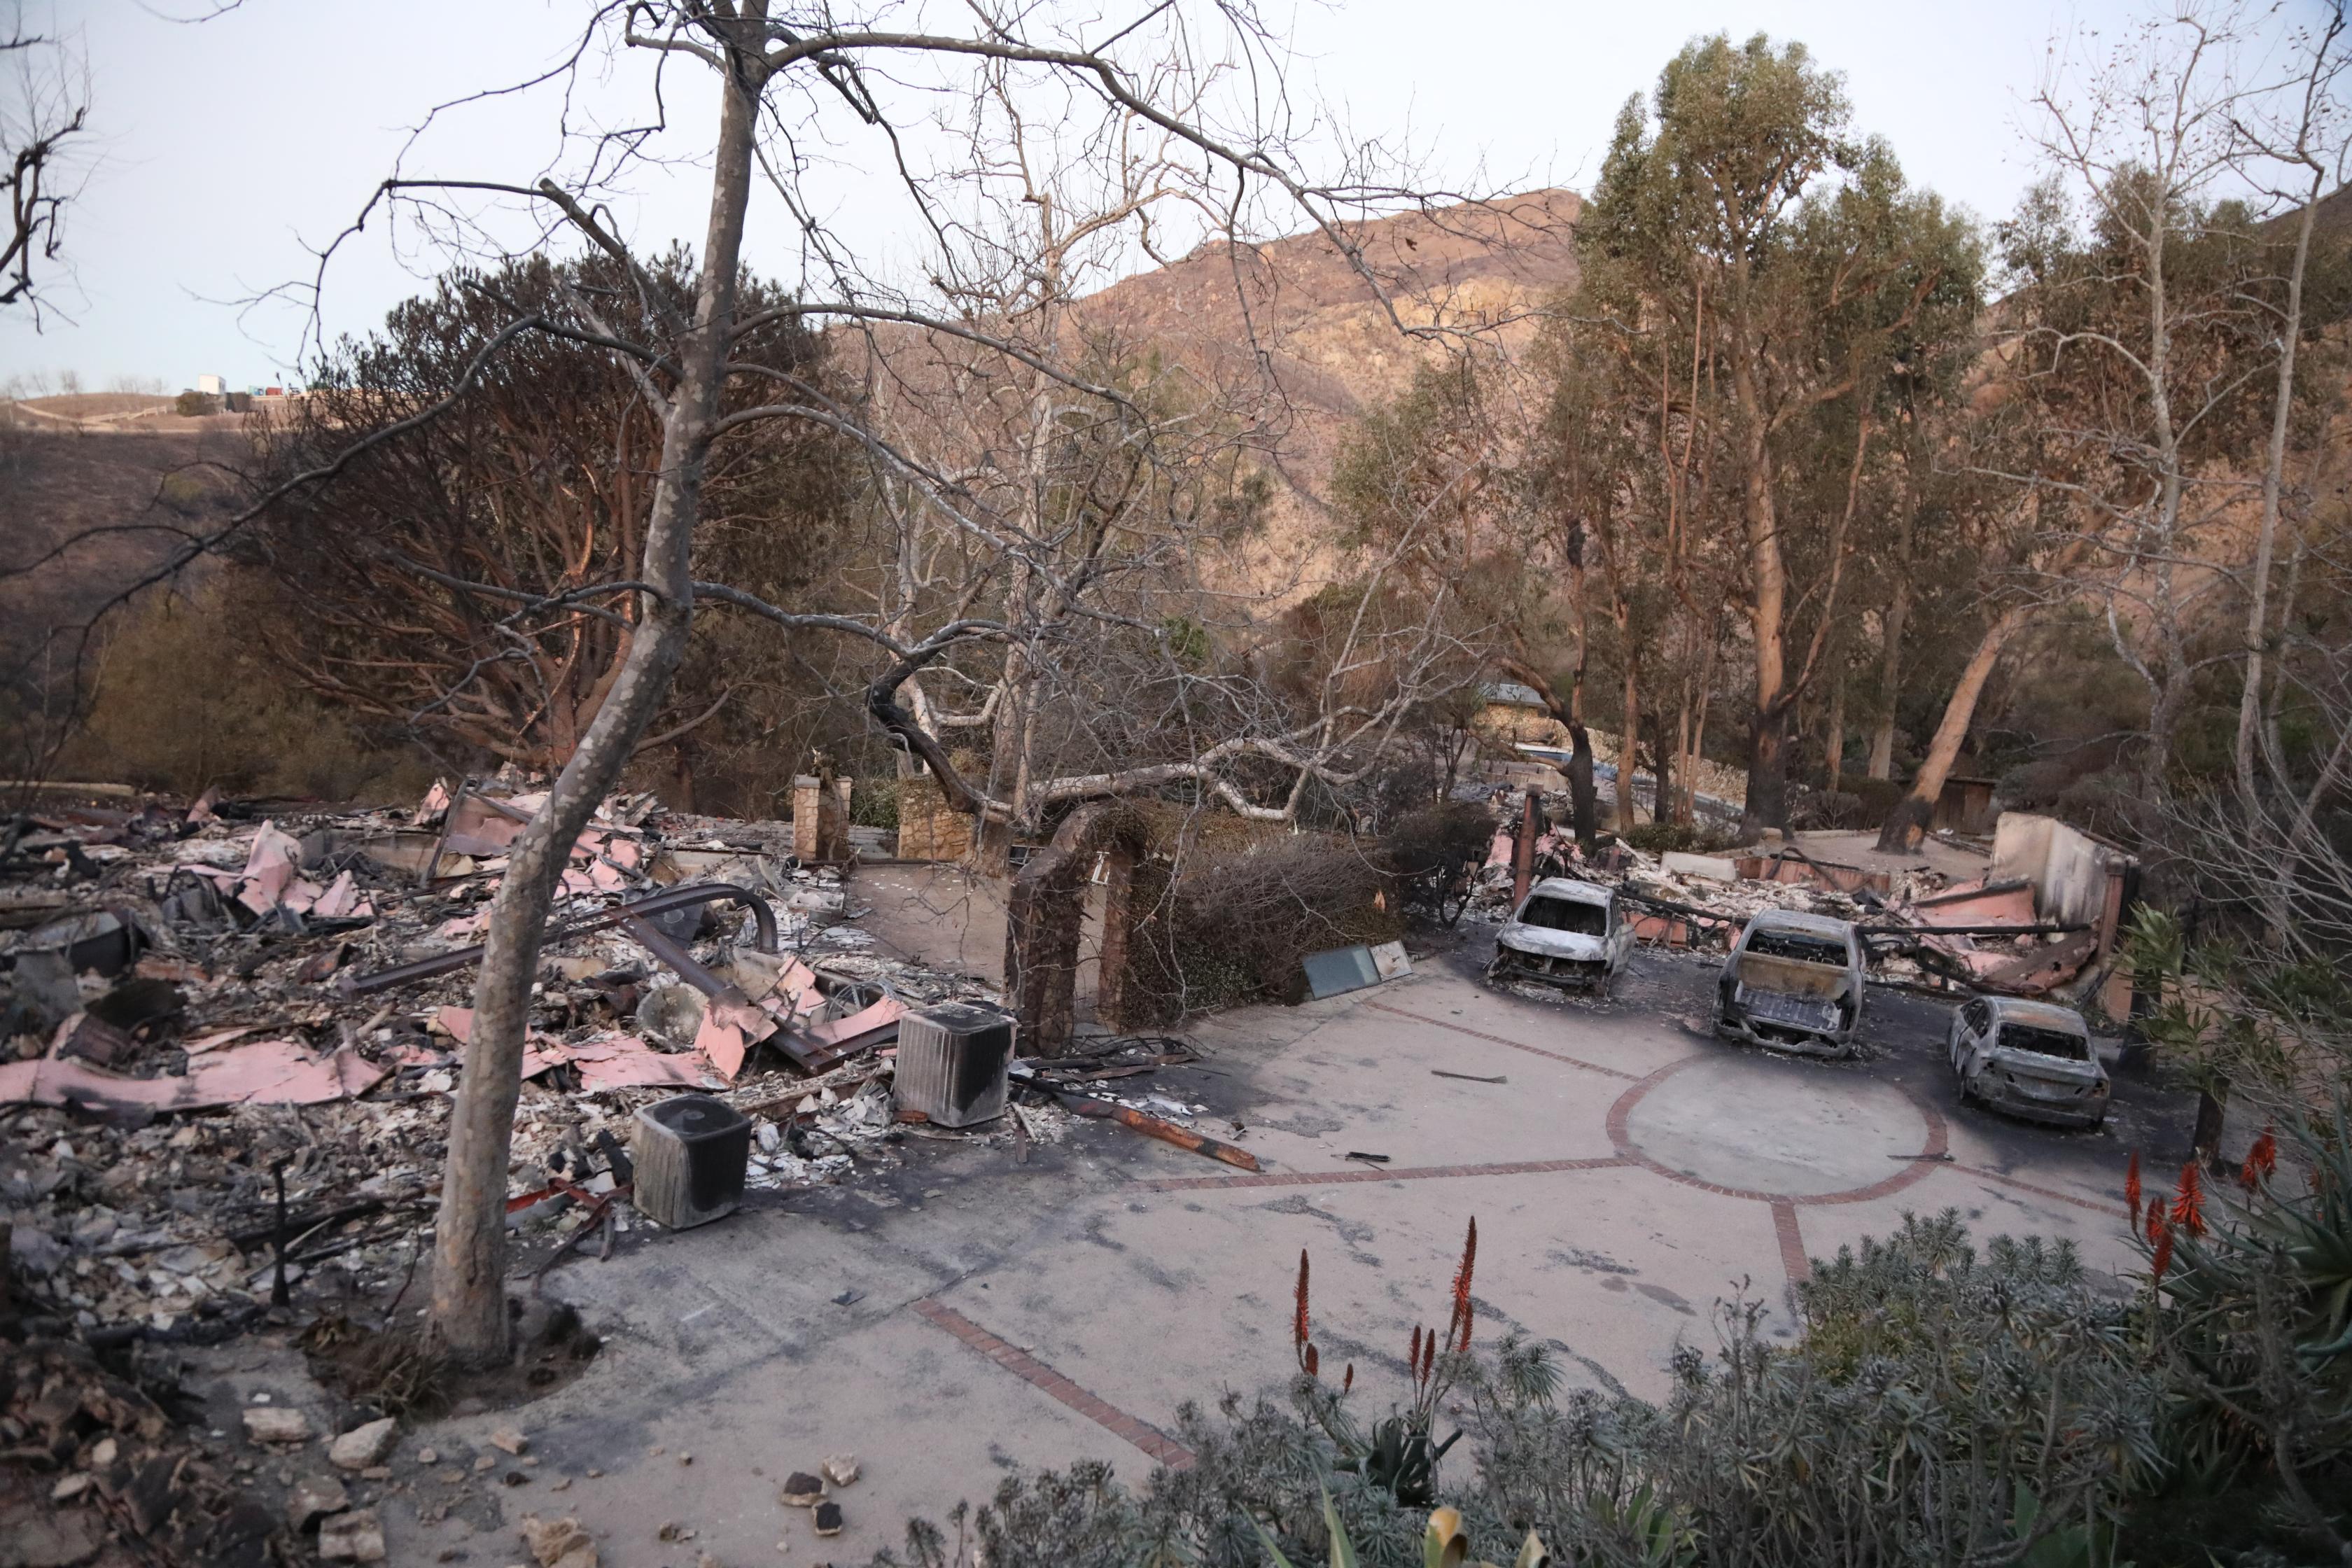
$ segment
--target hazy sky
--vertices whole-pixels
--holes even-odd
[[[72,369],[94,391],[120,377],[155,378],[175,390],[211,372],[236,385],[280,379],[301,344],[301,310],[232,302],[311,275],[310,252],[347,225],[433,103],[523,78],[566,46],[583,7],[541,0],[257,0],[196,26],[168,19],[199,10],[203,0],[26,0],[29,24],[69,37],[85,59],[99,151],[67,236],[73,276],[52,292],[58,311],[38,334],[20,310],[0,317],[0,379]],[[1590,184],[1619,107],[1691,36],[1720,29],[1799,38],[1847,79],[1858,129],[1887,136],[1913,178],[1989,217],[2004,214],[2032,174],[2020,135],[2053,36],[2077,27],[2112,31],[2144,7],[2107,1],[1983,0],[1964,8],[1914,0],[1475,0],[1439,9],[1399,0],[1342,0],[1296,13],[1302,91],[1331,102],[1358,133],[1410,134],[1447,185]],[[412,168],[454,177],[528,178],[553,152],[549,100],[507,100],[457,115],[412,159]],[[371,232],[330,271],[322,310],[330,331],[363,330],[438,264],[430,248],[398,257]],[[698,235],[703,178],[685,165],[638,178],[638,200],[621,213],[639,245]],[[587,90],[615,113],[643,96],[634,59]],[[753,230],[752,266],[790,276],[797,260],[761,251],[782,238],[774,226]],[[855,226],[860,186],[836,180],[835,216]],[[702,99],[673,99],[673,119],[700,125]]]

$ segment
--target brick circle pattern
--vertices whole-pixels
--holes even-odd
[[[1788,1194],[1718,1184],[1670,1167],[1643,1152],[1633,1140],[1631,1129],[1632,1113],[1643,1099],[1675,1075],[1699,1063],[1723,1059],[1711,1053],[1700,1053],[1677,1059],[1632,1084],[1612,1104],[1607,1117],[1607,1131],[1618,1157],[1668,1180],[1718,1195],[1778,1205],[1817,1205],[1866,1202],[1892,1195],[1923,1180],[1948,1152],[1948,1128],[1938,1110],[1900,1086],[1895,1086],[1921,1116],[1927,1132],[1923,1148],[1890,1176],[1863,1186],[1821,1194]]]

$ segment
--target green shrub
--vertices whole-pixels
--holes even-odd
[[[1639,824],[1620,835],[1629,846],[1653,855],[1670,852],[1711,853],[1738,846],[1740,839],[1734,826],[1702,820],[1691,824],[1654,823]]]
[[[1281,1558],[1394,1568],[1435,1560],[1440,1517],[1403,1505],[1362,1449],[1363,1418],[1412,1401],[1432,1441],[1449,1415],[1465,1438],[1435,1473],[1435,1502],[1458,1511],[1470,1555],[1510,1563],[1532,1530],[1558,1563],[1605,1568],[1815,1568],[1822,1564],[2019,1564],[2025,1568],[2209,1567],[2345,1560],[2352,1456],[2352,1119],[2336,1108],[2292,1130],[2283,1160],[2259,1143],[2231,1197],[2154,1194],[2158,1244],[2134,1221],[2148,1267],[2126,1294],[2088,1276],[2069,1243],[1996,1237],[1979,1252],[1952,1210],[1842,1251],[1797,1289],[1801,1336],[1776,1345],[1763,1304],[1740,1298],[1716,1306],[1717,1354],[1685,1344],[1672,1353],[1672,1389],[1661,1403],[1580,1389],[1563,1394],[1552,1348],[1512,1335],[1437,1361],[1434,1400],[1425,1373],[1407,1388],[1377,1387],[1381,1367],[1316,1363],[1302,1262],[1287,1401],[1226,1394],[1213,1417],[1186,1403],[1176,1431],[1197,1462],[1130,1491],[1099,1464],[1009,1478],[986,1507],[957,1512],[960,1538],[994,1568],[1183,1563],[1246,1568]],[[927,1568],[949,1568],[942,1535],[910,1525],[908,1553]]]
[[[194,417],[210,415],[217,411],[215,400],[208,395],[193,390],[184,390],[175,398],[174,410],[180,416]]]
[[[894,777],[859,777],[853,782],[849,819],[852,825],[894,830],[899,826],[899,807],[901,781]]]

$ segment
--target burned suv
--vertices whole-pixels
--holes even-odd
[[[1536,883],[1498,932],[1496,953],[1486,973],[1491,981],[1531,980],[1604,994],[1627,959],[1633,941],[1632,926],[1612,889],[1578,880],[1549,877]]]
[[[1864,961],[1861,942],[1851,921],[1796,911],[1767,910],[1751,917],[1726,960],[1720,975],[1714,1025],[1717,1034],[1771,1048],[1816,1055],[1851,1055],[1862,1017],[1864,992]]]

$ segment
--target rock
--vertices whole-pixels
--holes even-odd
[[[92,1447],[89,1458],[89,1468],[93,1470],[103,1470],[113,1465],[118,1455],[119,1446],[116,1438],[110,1436],[100,1439]]]
[[[26,1568],[71,1568],[94,1557],[104,1543],[100,1524],[90,1510],[63,1510],[27,1504],[17,1510],[0,1509],[0,1548],[5,1554],[0,1560]]]
[[[858,1461],[854,1455],[841,1454],[827,1457],[821,1467],[826,1479],[835,1487],[847,1487],[858,1479],[860,1472]]]
[[[341,1512],[350,1507],[350,1500],[342,1481],[332,1475],[298,1479],[289,1491],[287,1501],[287,1517],[290,1528],[298,1533],[310,1530],[324,1516]]]
[[[819,1478],[803,1472],[793,1472],[780,1490],[779,1502],[787,1507],[813,1507],[824,1498],[824,1484]]]
[[[488,1436],[488,1441],[490,1445],[510,1455],[519,1456],[523,1453],[528,1445],[528,1439],[518,1429],[509,1426],[498,1429]]]
[[[133,1528],[142,1535],[154,1536],[186,1496],[178,1481],[184,1458],[166,1451],[138,1466],[118,1499],[128,1513]]]
[[[52,1502],[62,1503],[78,1497],[93,1484],[93,1478],[85,1472],[65,1476],[56,1483],[50,1493]]]
[[[436,1450],[429,1447],[419,1448],[415,1457],[418,1464],[430,1466],[438,1462],[438,1455]]]
[[[814,1517],[815,1533],[821,1537],[838,1536],[844,1526],[844,1514],[838,1504],[825,1500],[816,1506]]]
[[[329,1460],[338,1468],[349,1471],[361,1471],[378,1465],[390,1451],[397,1437],[398,1426],[396,1418],[385,1417],[354,1428],[335,1438],[329,1450]]]
[[[541,1568],[598,1568],[598,1555],[593,1541],[575,1519],[569,1518],[550,1521],[525,1514],[521,1526],[522,1538]]]
[[[307,1442],[313,1434],[308,1417],[300,1410],[273,1405],[253,1405],[243,1410],[242,1417],[249,1440],[257,1444],[291,1444]]]
[[[385,1560],[386,1548],[379,1519],[373,1509],[361,1509],[326,1518],[320,1525],[319,1551],[322,1560],[374,1563]]]

